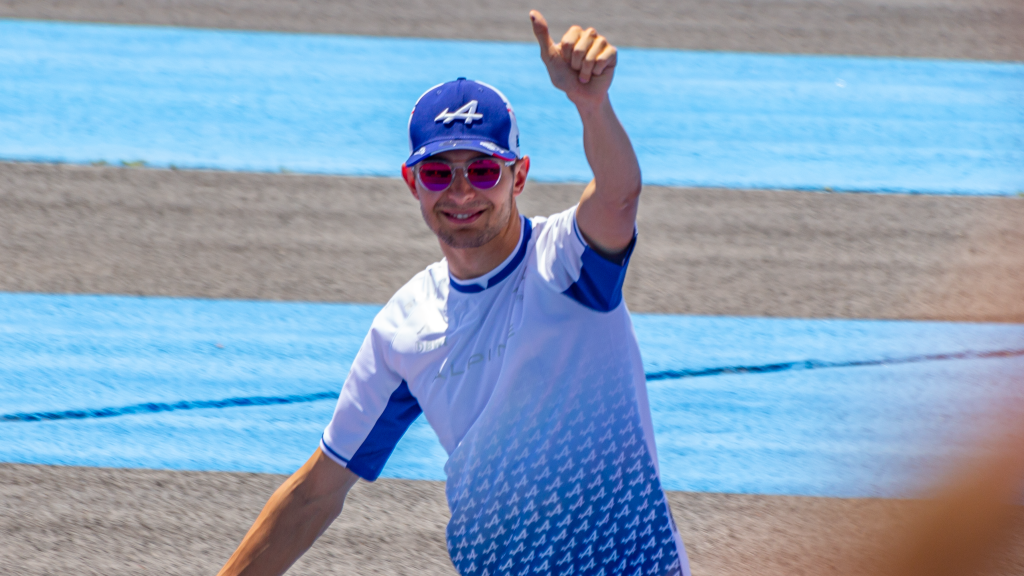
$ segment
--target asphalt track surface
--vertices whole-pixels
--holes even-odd
[[[0,533],[5,537],[0,549],[0,566],[16,567],[14,574],[101,574],[111,576],[154,572],[172,575],[213,574],[237,544],[267,498],[285,476],[237,473],[179,472],[0,464],[0,500],[12,504],[0,508]],[[688,548],[693,574],[721,576],[833,576],[870,573],[886,543],[878,538],[881,531],[899,532],[918,504],[907,500],[847,499],[670,492],[672,511]],[[360,574],[376,575],[453,576],[443,537],[448,512],[441,482],[379,479],[373,486],[360,483],[352,490],[341,517],[288,573],[295,575]],[[1024,565],[1024,522],[1018,522],[1015,543],[1007,554],[995,560],[992,575],[1019,576]]]
[[[0,290],[16,292],[119,294],[308,301],[382,303],[415,273],[441,256],[436,240],[422,222],[417,204],[398,179],[388,179],[0,163]],[[1024,322],[1024,228],[1024,198],[892,195],[647,187],[639,216],[640,239],[625,286],[626,301],[633,312],[817,318],[874,318]],[[577,202],[581,186],[534,183],[519,197],[525,215],[549,215]]]
[[[564,28],[573,23],[594,26],[617,44],[631,46],[749,52],[802,53],[978,59],[1024,61],[1024,6],[1017,0],[634,0],[623,1],[491,0],[457,3],[439,3],[426,0],[386,0],[355,2],[319,0],[0,0],[0,18],[48,19],[240,29],[368,35],[534,41],[526,15],[531,8],[542,10],[554,28]]]
[[[137,294],[379,302],[439,252],[396,181],[300,176],[134,170],[3,164],[0,177],[0,290]],[[636,311],[781,316],[910,318],[1024,321],[1020,229],[1023,201],[1015,199],[910,197],[723,190],[648,190],[641,218],[645,244],[638,249],[627,287],[627,300]],[[0,464],[0,564],[8,573],[209,574],[226,558],[281,477],[264,475],[90,469]],[[536,2],[557,28],[590,7],[588,20],[620,44],[693,49],[1013,60],[1024,60],[1024,5],[1014,0],[963,3],[944,0],[833,2],[664,2],[640,4],[592,1],[579,10],[548,2]],[[905,516],[908,502],[675,493],[669,495],[696,574],[836,574],[871,557],[871,540]],[[0,16],[318,32],[530,40],[525,3],[491,1],[449,9],[430,3],[371,2],[355,6],[333,2],[84,0],[80,1],[1,0]],[[342,517],[291,574],[452,574],[442,541],[445,510],[440,483],[382,481],[357,487]],[[579,187],[530,185],[537,197],[524,199],[524,212],[542,214],[574,202]],[[994,573],[1024,573],[1024,551],[1016,549]],[[395,200],[380,201],[385,189]]]

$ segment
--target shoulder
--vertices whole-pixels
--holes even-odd
[[[560,212],[547,216],[535,216],[529,219],[536,234],[546,231],[566,230],[564,229],[574,227],[575,215],[577,206],[573,205]]]
[[[576,205],[563,211],[541,220],[536,236],[535,255],[534,259],[540,278],[556,291],[567,296],[589,309],[604,313],[616,309],[622,301],[621,291],[630,255],[635,244],[635,239],[620,258],[610,259],[592,250],[583,237],[576,222]]]
[[[374,319],[372,330],[392,338],[402,328],[424,316],[424,312],[428,310],[436,313],[444,308],[449,288],[449,281],[447,263],[443,260],[434,263],[415,275],[393,295]]]
[[[535,217],[530,219],[533,224],[532,241],[534,245],[534,250],[539,254],[548,253],[552,258],[558,253],[566,252],[577,256],[582,252],[586,245],[576,225],[576,206],[574,205],[562,211],[545,217]]]
[[[530,219],[533,229],[531,240],[539,251],[555,249],[565,249],[567,244],[573,248],[582,247],[583,242],[575,224],[576,206],[574,205],[562,211],[548,216],[537,216]]]
[[[416,303],[441,299],[447,295],[450,281],[446,261],[442,260],[430,265],[415,275],[393,295],[388,304],[401,307],[406,307]]]

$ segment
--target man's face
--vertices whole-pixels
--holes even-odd
[[[428,226],[442,242],[453,248],[477,248],[483,246],[498,236],[509,223],[515,206],[515,199],[525,184],[528,160],[524,158],[511,167],[505,166],[503,161],[496,159],[502,170],[501,178],[493,188],[482,190],[475,187],[466,180],[461,169],[455,168],[452,182],[447,189],[435,193],[423,187],[415,177],[415,168],[403,171],[406,182],[414,196],[419,200],[423,217]],[[476,151],[454,150],[435,155],[423,161],[419,165],[434,160],[442,160],[457,166],[463,166],[478,158],[492,158]]]

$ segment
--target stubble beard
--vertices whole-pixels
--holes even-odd
[[[459,233],[447,227],[445,221],[445,217],[436,206],[433,220],[436,224],[431,228],[440,241],[449,246],[457,249],[478,248],[483,246],[498,236],[508,223],[511,216],[512,200],[510,190],[509,201],[504,203],[504,207],[500,208],[496,218],[491,221],[494,223],[474,234],[466,232]],[[429,224],[431,220],[421,205],[424,219]]]

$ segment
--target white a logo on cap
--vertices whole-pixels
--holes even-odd
[[[443,122],[446,126],[457,120],[463,120],[468,126],[475,120],[481,120],[483,115],[476,112],[478,103],[478,100],[473,100],[453,112],[449,112],[447,107],[435,118],[435,122]]]

